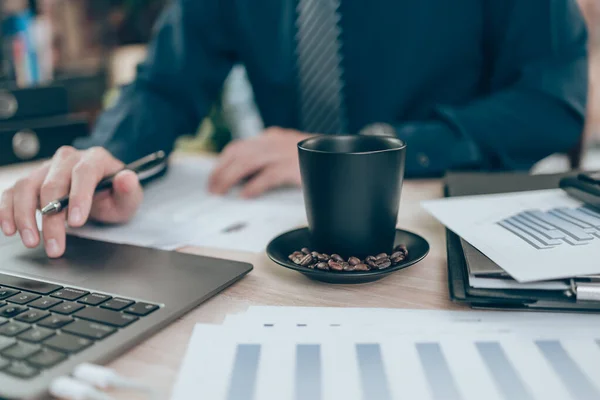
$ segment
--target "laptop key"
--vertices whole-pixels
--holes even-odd
[[[16,294],[20,292],[17,290],[6,288],[0,288],[0,300],[3,300]]]
[[[12,321],[0,327],[0,334],[8,337],[12,337],[16,336],[25,331],[31,328],[30,325],[20,322]]]
[[[67,358],[65,354],[46,348],[42,348],[42,350],[33,356],[28,359],[27,362],[35,367],[42,369],[51,367],[61,362]]]
[[[65,333],[61,333],[45,341],[44,345],[52,349],[65,353],[76,353],[92,345],[93,341],[85,338],[79,337]]]
[[[51,297],[59,298],[63,300],[67,300],[72,301],[76,300],[88,294],[90,292],[77,289],[67,287],[57,291],[51,294]]]
[[[65,315],[69,315],[85,307],[83,305],[71,302],[64,302],[51,308],[50,311]]]
[[[138,317],[131,315],[121,313],[114,311],[91,307],[78,311],[74,316],[78,318],[101,323],[108,325],[119,327],[124,327],[139,319]]]
[[[78,300],[78,302],[84,304],[94,306],[98,305],[106,301],[111,299],[112,297],[107,295],[96,293],[92,293]]]
[[[130,300],[121,298],[114,298],[102,304],[100,307],[116,311],[119,311],[127,307],[131,306],[134,302]]]
[[[2,336],[0,336],[0,351],[1,351],[15,344],[16,343],[16,339]]]
[[[0,317],[11,318],[25,311],[29,308],[25,307],[16,305],[7,305],[1,308],[0,309]]]
[[[73,322],[74,321],[71,317],[60,315],[52,315],[37,323],[38,326],[40,326],[52,329],[58,329],[64,326]]]
[[[46,295],[51,293],[57,290],[62,288],[62,286],[57,285],[45,282],[3,274],[0,274],[0,286],[7,286],[11,288],[22,290],[39,294]]]
[[[39,343],[55,334],[55,330],[48,329],[41,327],[35,327],[26,331],[18,336],[18,339],[33,343]]]
[[[28,303],[41,297],[40,295],[22,292],[22,293],[17,294],[5,300],[8,302],[22,305]]]
[[[7,367],[4,371],[18,378],[29,379],[39,374],[39,370],[21,361],[17,361],[12,363],[8,368]]]
[[[31,310],[30,308],[30,310],[17,316],[17,317],[13,318],[18,321],[30,323],[34,323],[38,321],[51,315],[49,312],[40,310]]]
[[[10,361],[9,361],[4,358],[0,357],[0,370],[1,370],[7,367],[10,363]]]
[[[139,316],[145,316],[149,314],[159,308],[157,305],[150,304],[148,303],[139,302],[123,310],[127,313],[133,314]]]
[[[118,329],[108,326],[93,322],[78,320],[62,329],[64,333],[65,332],[91,339],[98,340],[102,339],[114,333]]]
[[[48,297],[42,297],[38,299],[27,305],[30,307],[39,309],[44,310],[46,310],[58,304],[62,303],[62,300]]]
[[[5,350],[1,353],[4,357],[16,360],[23,360],[33,355],[41,350],[41,347],[38,345],[22,342],[18,342],[18,343]]]

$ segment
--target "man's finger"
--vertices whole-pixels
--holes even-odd
[[[79,160],[81,156],[75,149],[68,147],[60,148],[54,157],[53,162],[43,183],[40,190],[40,200],[43,205],[60,198],[68,194],[70,190],[72,170]],[[65,220],[65,212],[44,216],[42,226],[46,251],[49,257],[54,258],[59,257],[64,253],[66,237]]]
[[[103,192],[96,197],[92,205],[90,216],[95,220],[108,223],[123,223],[132,218],[142,202],[143,198],[143,191],[136,174],[131,171],[122,171],[116,175],[113,184],[113,189],[110,196]]]
[[[216,192],[216,188],[218,187],[218,182],[220,182],[222,175],[235,160],[241,155],[242,145],[246,144],[250,141],[235,141],[226,146],[219,157],[217,164],[211,174],[208,185],[209,191]]]
[[[248,178],[267,166],[269,160],[257,154],[248,156],[236,160],[228,166],[228,168],[222,172],[215,183],[213,192],[219,194],[224,194],[228,192],[243,179]]]
[[[84,225],[88,218],[91,208],[95,190],[98,183],[107,176],[113,174],[123,167],[122,163],[111,156],[106,150],[98,148],[87,151],[73,169],[69,203],[68,222],[71,227],[79,227]]]
[[[13,204],[14,192],[12,188],[3,193],[0,199],[0,227],[4,235],[9,236],[13,236],[16,232],[16,227],[14,221],[14,211]]]
[[[267,191],[275,188],[287,183],[284,174],[277,167],[273,166],[262,170],[244,186],[241,195],[246,198],[253,198],[259,196]]]
[[[15,226],[18,231],[25,246],[30,248],[35,247],[39,244],[39,234],[36,219],[36,213],[39,203],[39,196],[40,188],[49,169],[47,165],[34,172],[26,178],[19,180],[15,185],[13,189],[13,205]]]

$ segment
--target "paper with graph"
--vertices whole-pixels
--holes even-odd
[[[567,400],[600,399],[600,343],[595,335],[571,334],[560,336],[501,333],[477,334],[439,334],[399,335],[385,330],[336,327],[311,328],[307,326],[284,329],[273,327],[235,329],[225,326],[198,325],[195,329],[171,399],[206,398],[216,400],[392,400],[401,399],[448,400]]]
[[[497,264],[519,282],[546,280],[596,274],[600,273],[600,213],[575,200],[559,189],[548,190],[492,195],[468,196],[443,199],[424,202],[423,207],[441,222],[476,248]]]

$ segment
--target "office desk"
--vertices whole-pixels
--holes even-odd
[[[119,358],[110,365],[121,373],[153,385],[168,394],[174,382],[192,330],[196,323],[220,323],[228,313],[242,312],[252,305],[358,307],[423,308],[436,309],[455,309],[463,308],[448,301],[446,265],[445,232],[443,227],[419,207],[420,200],[442,197],[442,186],[439,180],[405,182],[403,190],[400,211],[399,226],[424,236],[430,242],[431,252],[424,261],[378,282],[361,285],[331,285],[312,281],[298,273],[278,266],[270,261],[264,253],[258,254],[225,251],[207,248],[195,247],[180,249],[185,252],[216,257],[228,258],[252,263],[255,268],[251,274],[213,299],[195,309],[173,324]],[[7,179],[17,173],[24,173],[31,165],[0,169],[0,190]],[[120,399],[134,399],[130,394],[124,393],[114,397]]]

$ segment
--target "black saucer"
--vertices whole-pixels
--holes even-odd
[[[396,231],[395,245],[404,244],[407,246],[409,254],[407,259],[403,262],[393,267],[382,270],[376,270],[364,272],[342,272],[324,271],[303,267],[295,264],[287,258],[290,254],[304,247],[311,248],[309,231],[306,227],[284,233],[271,241],[267,247],[267,254],[272,261],[282,266],[302,273],[312,279],[330,283],[342,283],[347,284],[372,282],[385,277],[396,271],[406,268],[420,261],[425,258],[429,251],[429,244],[425,239],[414,233],[398,229]]]

